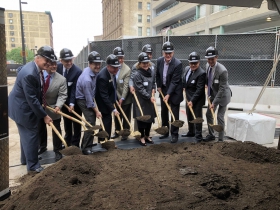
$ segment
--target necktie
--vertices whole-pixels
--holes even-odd
[[[50,80],[51,76],[48,74],[44,87],[44,95],[47,91],[50,83]]]
[[[191,77],[193,73],[194,72],[190,70],[189,75],[187,79],[187,82],[189,82]]]
[[[40,71],[41,80],[42,84],[41,93],[42,91],[42,101],[44,106],[48,105],[47,104],[46,102],[44,90],[45,84],[43,73],[44,72]]]
[[[212,68],[210,67],[208,74],[208,95],[209,97],[211,92],[210,89],[211,91],[212,79]]]
[[[68,74],[67,69],[65,69],[63,77],[64,76],[66,78]]]

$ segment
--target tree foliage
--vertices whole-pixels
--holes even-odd
[[[15,48],[10,51],[7,51],[6,55],[6,59],[8,60],[12,60],[16,62],[14,63],[22,64],[23,60],[21,54],[21,52],[22,48],[18,47],[19,48]],[[27,49],[25,49],[25,50],[27,54],[26,58],[26,62],[32,61],[34,58],[34,54],[31,50]]]

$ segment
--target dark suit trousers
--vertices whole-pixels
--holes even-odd
[[[186,104],[186,111],[188,123],[189,132],[196,135],[195,136],[195,137],[201,139],[202,137],[202,123],[196,124],[188,122],[194,120],[194,118],[188,106]],[[195,115],[197,119],[198,117],[202,118],[202,106],[200,106],[196,105],[192,107]]]
[[[131,121],[131,111],[132,103],[124,105],[121,106],[121,107],[123,110],[129,121],[130,123]],[[117,107],[119,106],[116,106],[118,111],[120,114],[120,118],[124,129],[129,129],[130,131],[130,127],[129,125],[123,116],[123,115],[119,108]],[[120,129],[120,124],[117,118],[118,117],[114,117],[115,123],[115,131],[120,131],[121,127]]]
[[[27,128],[20,124],[16,123],[19,133],[20,137],[21,155],[21,162],[22,164],[26,164],[28,172],[33,170],[33,171],[40,167],[41,167],[38,157],[38,146],[39,142],[38,137],[38,127],[32,128]]]
[[[95,125],[96,123],[96,116],[95,111],[91,108],[87,108],[86,104],[86,100],[80,99],[76,99],[77,103],[81,110],[87,122],[88,122],[92,125]],[[91,146],[93,144],[93,140],[94,138],[90,132],[84,132],[84,134],[82,140],[81,148],[84,149],[87,147]],[[89,128],[91,128],[87,125],[86,123],[86,127]]]
[[[169,111],[165,103],[162,98],[163,97],[160,97],[161,105],[161,112],[162,126],[167,126],[169,129],[169,121],[171,122],[173,121],[172,116],[170,121],[169,119]],[[179,118],[180,104],[176,105],[171,102],[172,101],[168,101],[169,104],[174,115],[175,119],[175,120],[179,120]],[[172,125],[171,126],[171,131],[170,129],[171,135],[172,135],[178,136],[179,128]],[[162,91],[164,95],[166,95],[166,91],[168,91],[164,88],[162,88]]]
[[[108,140],[109,140],[111,136],[112,122],[112,117],[111,113],[109,114],[100,113],[102,114],[102,119],[104,126],[105,130],[109,135]],[[99,142],[100,140],[102,141],[105,139],[103,138],[98,138]]]
[[[68,146],[74,145],[75,146],[79,147],[81,135],[81,125],[78,123],[74,122],[71,120],[65,117],[63,117],[64,122],[64,126],[65,134],[64,138]],[[64,113],[71,116],[72,117],[78,119],[76,120],[81,120],[74,115],[74,114],[69,112],[68,109],[63,106],[61,110]],[[82,115],[82,112],[78,105],[76,104],[74,107],[74,111],[76,112],[80,115]]]
[[[47,128],[45,123],[43,119],[41,119],[38,125],[39,135],[40,143],[39,148],[47,148]],[[62,149],[62,143],[60,139],[54,131],[55,130],[52,130],[53,146],[53,151],[56,152],[57,152]],[[61,122],[61,118],[58,119],[54,120],[53,119],[53,124],[59,132],[61,135],[61,128],[60,124]]]

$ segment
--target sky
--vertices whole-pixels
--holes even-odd
[[[74,56],[78,55],[81,50],[87,45],[88,39],[93,42],[94,36],[102,34],[102,5],[101,0],[21,0],[22,2],[26,2],[29,4],[22,4],[22,11],[34,11],[41,12],[50,11],[53,19],[53,33],[54,51],[59,58],[59,51],[63,48],[68,48],[72,50]],[[0,0],[0,7],[5,8],[5,10],[19,10],[19,0]]]

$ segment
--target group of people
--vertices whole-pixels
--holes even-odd
[[[154,143],[150,135],[151,126],[156,115],[154,107],[155,99],[154,92],[160,92],[162,126],[168,126],[168,132],[158,138],[162,139],[167,138],[171,135],[171,143],[177,143],[179,127],[173,126],[169,129],[169,112],[167,104],[169,104],[176,120],[179,120],[180,104],[183,100],[183,91],[185,91],[187,100],[186,111],[188,120],[188,134],[182,134],[182,137],[194,137],[198,141],[210,141],[215,139],[214,130],[208,125],[209,134],[203,140],[202,133],[202,123],[195,124],[189,123],[193,118],[190,108],[192,108],[196,117],[202,117],[202,110],[206,97],[210,98],[211,103],[206,112],[207,124],[213,124],[211,109],[215,111],[218,107],[218,124],[224,127],[224,116],[227,105],[230,101],[231,93],[228,83],[228,73],[226,68],[218,62],[218,52],[216,48],[210,46],[206,51],[205,58],[207,59],[206,72],[200,65],[200,56],[197,52],[193,52],[188,56],[189,65],[183,69],[181,61],[174,57],[174,45],[168,41],[162,45],[162,57],[158,58],[155,65],[151,60],[153,51],[151,44],[144,45],[136,63],[130,68],[125,62],[125,53],[121,47],[116,47],[106,59],[106,66],[101,69],[102,57],[97,51],[92,51],[88,56],[88,67],[82,70],[73,63],[73,54],[70,49],[65,48],[60,51],[60,62],[57,62],[57,58],[52,48],[48,46],[44,46],[39,49],[33,61],[23,66],[18,73],[14,87],[9,96],[9,115],[16,123],[20,135],[21,155],[21,164],[27,165],[27,170],[39,172],[43,170],[38,160],[38,156],[47,150],[47,132],[46,125],[52,125],[61,133],[61,115],[63,115],[65,134],[64,138],[68,146],[73,145],[81,148],[85,155],[94,153],[93,134],[85,131],[80,144],[81,132],[81,125],[62,114],[68,115],[75,119],[80,120],[76,115],[83,115],[88,123],[95,126],[97,118],[102,119],[105,130],[109,135],[108,139],[118,138],[121,128],[131,130],[131,113],[133,113],[134,123],[134,130],[140,132],[139,143],[143,146]],[[64,147],[56,133],[53,130],[53,148],[56,160],[60,160],[63,156],[59,151]],[[115,128],[111,137],[112,123],[112,113],[115,118]],[[223,130],[219,135],[218,140],[223,141]],[[144,120],[138,118],[142,115],[151,116]],[[128,136],[122,136],[120,140],[126,140]],[[98,138],[99,143],[105,139]],[[86,125],[89,129],[90,125]]]

